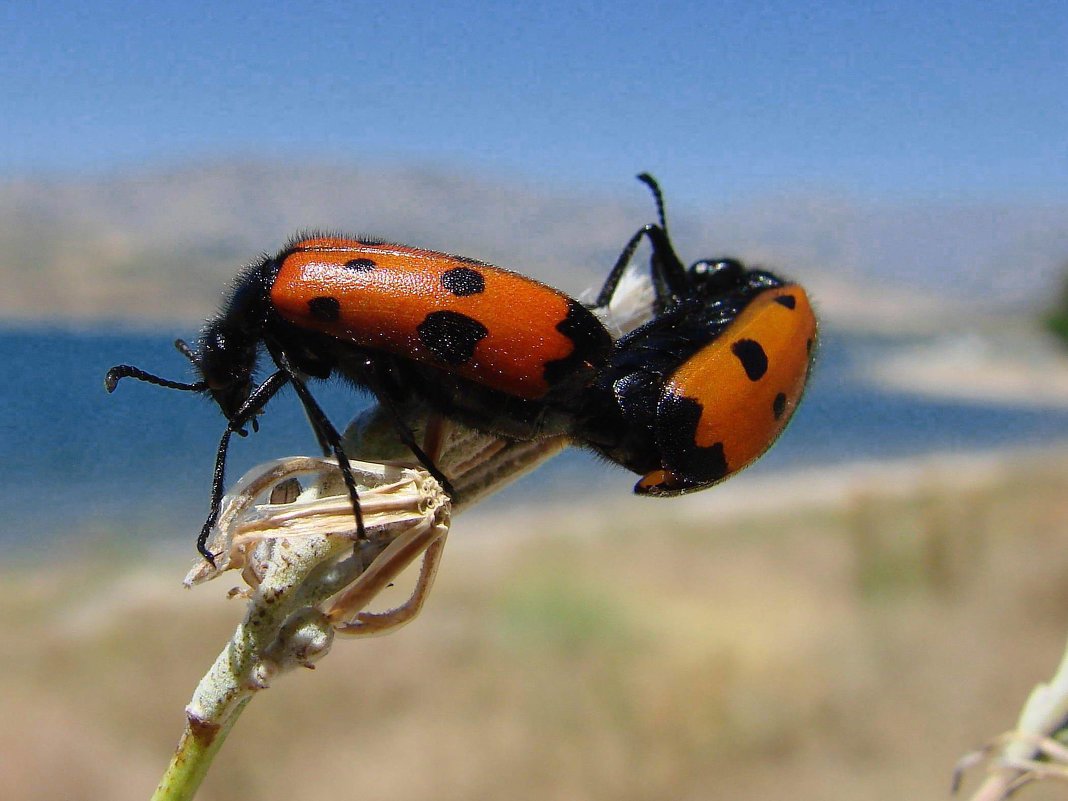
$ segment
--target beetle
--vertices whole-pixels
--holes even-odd
[[[650,275],[654,291],[653,318],[617,340],[607,362],[583,394],[576,435],[599,454],[643,476],[634,487],[637,494],[670,496],[706,488],[727,478],[752,463],[770,447],[786,427],[804,392],[817,338],[817,320],[805,289],[762,269],[751,269],[732,258],[700,259],[686,268],[676,253],[668,233],[662,193],[655,179],[645,173],[637,176],[653,192],[659,222],[645,225],[629,239],[596,299],[595,308],[607,309],[640,241],[647,238],[651,244]]]
[[[337,375],[372,393],[391,414],[401,440],[452,496],[452,486],[416,442],[405,420],[407,410],[419,405],[483,431],[514,439],[534,439],[570,429],[575,400],[605,363],[613,341],[591,310],[562,293],[532,279],[475,259],[373,239],[312,234],[294,239],[275,256],[266,256],[240,272],[221,312],[204,326],[195,349],[178,339],[176,348],[191,361],[200,379],[189,383],[162,378],[130,365],[116,365],[104,377],[109,393],[125,377],[172,389],[207,394],[228,420],[216,454],[209,515],[197,540],[198,551],[214,565],[214,556],[205,545],[220,512],[227,450],[233,433],[244,435],[271,398],[287,384],[297,393],[323,450],[335,454],[354,508],[359,536],[364,528],[356,486],[338,433],[308,389],[307,381]],[[264,350],[277,369],[257,385],[255,371]]]

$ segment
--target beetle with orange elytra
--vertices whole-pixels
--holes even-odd
[[[338,433],[307,387],[307,378],[324,379],[336,374],[371,392],[393,416],[399,438],[452,496],[451,484],[412,436],[405,410],[420,404],[436,413],[506,438],[529,439],[563,433],[570,428],[575,397],[587,386],[611,350],[611,338],[596,317],[577,301],[539,282],[478,260],[367,238],[316,236],[295,239],[276,256],[263,258],[240,274],[222,312],[205,325],[195,350],[180,340],[175,345],[193,364],[201,379],[190,383],[168,380],[126,364],[111,368],[104,382],[109,392],[127,377],[173,389],[209,394],[229,421],[217,450],[209,514],[196,543],[201,555],[215,563],[205,544],[218,516],[225,482],[226,456],[232,433],[244,434],[268,401],[286,384],[293,387],[325,452],[336,455],[362,535],[363,527],[356,486]],[[257,386],[254,372],[264,349],[277,369]]]
[[[654,496],[670,496],[710,487],[750,465],[774,443],[792,417],[805,388],[817,338],[817,320],[805,289],[764,270],[746,268],[741,262],[728,258],[700,259],[686,268],[676,253],[667,230],[662,193],[654,178],[644,173],[638,176],[654,193],[659,222],[645,225],[629,239],[594,303],[597,308],[608,308],[639,243],[646,238],[651,244],[650,275],[654,292],[653,319],[618,339],[606,364],[583,395],[579,437],[601,455],[641,475],[634,492]]]

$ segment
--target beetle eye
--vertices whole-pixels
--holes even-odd
[[[688,272],[692,284],[701,296],[709,296],[723,293],[737,287],[743,282],[746,271],[746,267],[740,261],[730,258],[703,259],[694,263],[689,267]]]
[[[690,266],[689,271],[694,279],[709,280],[714,276],[721,280],[740,277],[746,272],[744,266],[740,261],[730,258],[706,259],[697,261]]]
[[[217,395],[247,394],[247,390],[240,389],[248,384],[255,362],[255,344],[250,342],[238,332],[224,330],[219,327],[211,327],[202,334],[196,363],[210,389]]]

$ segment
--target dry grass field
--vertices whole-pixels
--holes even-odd
[[[717,505],[717,491],[619,519],[605,500],[574,510],[557,509],[457,519],[437,586],[421,619],[388,638],[339,642],[315,671],[286,676],[254,700],[230,737],[200,793],[201,799],[530,800],[688,801],[692,799],[935,799],[948,797],[951,770],[959,755],[1010,726],[1030,688],[1053,672],[1068,631],[1068,460],[1033,454],[1002,457],[984,466],[841,471],[837,492],[808,490],[805,477],[793,477],[779,502]],[[144,799],[150,795],[181,730],[183,705],[243,611],[219,586],[182,590],[183,558],[118,558],[116,549],[102,556],[69,555],[52,564],[5,569],[0,601],[0,797],[27,801]],[[1034,787],[1023,793],[1027,799],[1053,798],[1058,787]]]

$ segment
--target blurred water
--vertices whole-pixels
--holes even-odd
[[[45,548],[61,537],[92,532],[145,533],[151,537],[189,536],[198,529],[206,510],[214,453],[222,427],[218,411],[202,398],[125,381],[113,396],[106,395],[101,381],[108,367],[125,361],[172,378],[190,377],[190,368],[171,346],[172,338],[156,334],[49,331],[7,331],[0,334],[0,363],[6,365],[6,379],[0,386],[0,452],[7,458],[9,476],[0,486],[0,501],[5,511],[0,541]],[[752,473],[857,459],[1043,443],[1068,436],[1068,411],[925,399],[870,387],[858,377],[856,368],[901,344],[889,338],[825,333],[809,392],[788,431]],[[503,504],[536,494],[550,501],[593,491],[628,493],[634,478],[577,450],[567,453],[486,503]],[[285,455],[315,452],[317,447],[297,400],[286,390],[272,403],[259,434],[233,443],[230,479],[262,460]],[[317,395],[335,422],[345,423],[362,402],[349,387],[331,383],[317,388]]]

